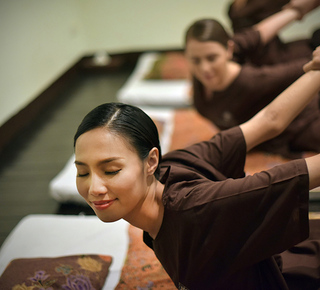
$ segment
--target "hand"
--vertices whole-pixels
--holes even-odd
[[[289,3],[284,6],[283,5],[283,9],[295,9],[299,11],[300,13],[300,20],[308,13],[320,5],[320,0],[291,0]]]
[[[303,70],[306,72],[310,71],[311,70],[320,70],[320,46],[318,46],[313,52],[313,59],[309,62],[303,66]]]

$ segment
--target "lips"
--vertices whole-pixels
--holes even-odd
[[[111,206],[115,200],[103,200],[99,201],[93,201],[92,203],[94,207],[98,210],[104,210]]]
[[[203,78],[204,80],[209,81],[213,79],[214,79],[214,75],[204,75]]]

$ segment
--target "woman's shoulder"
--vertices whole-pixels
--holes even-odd
[[[250,57],[249,53],[254,53],[257,49],[261,48],[262,45],[260,33],[252,28],[248,28],[239,33],[235,33],[232,39],[233,39],[234,43],[234,60],[238,62],[239,63],[244,63],[248,57]]]
[[[176,211],[183,211],[188,210],[192,208],[198,204],[198,195],[192,194],[195,192],[201,187],[202,188],[213,184],[214,182],[219,180],[218,176],[222,176],[220,179],[224,178],[221,173],[216,170],[216,175],[213,181],[204,173],[193,168],[179,164],[175,164],[168,167],[162,168],[161,172],[162,174],[164,169],[165,172],[160,181],[165,184],[162,200],[164,205],[167,210]]]
[[[246,147],[244,137],[239,126],[236,126],[229,129],[220,131],[209,140],[197,143],[183,149],[172,151],[164,155],[162,159],[161,165],[163,177],[166,169],[170,168],[169,172],[166,176],[174,176],[172,183],[176,182],[200,179],[217,180],[222,180],[228,177],[237,177],[243,168],[241,164],[245,161]],[[236,162],[230,163],[230,160],[236,160]]]
[[[208,154],[215,154],[220,155],[228,149],[227,142],[231,147],[235,140],[243,139],[242,132],[239,126],[234,126],[232,128],[220,131],[211,138],[210,139],[195,143],[182,149],[173,150],[165,154],[162,159],[162,162],[172,162],[180,164],[187,164],[191,163],[194,164],[195,159],[205,160]]]

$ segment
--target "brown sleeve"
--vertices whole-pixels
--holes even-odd
[[[197,206],[194,211],[196,215],[195,220],[203,231],[208,231],[207,242],[210,247],[210,251],[216,251],[216,258],[221,257],[222,261],[226,256],[235,270],[252,265],[286,249],[302,241],[308,237],[309,230],[308,217],[308,175],[304,160],[297,160],[274,168],[270,170],[240,179],[229,179],[219,182],[210,182],[199,184],[190,195],[196,196]],[[216,239],[218,234],[220,238]]]
[[[243,32],[234,34],[233,38],[234,44],[234,60],[239,63],[241,64],[245,63],[250,55],[254,54],[261,49],[264,45],[261,41],[261,37],[259,32],[251,28],[244,30]]]
[[[238,126],[230,129],[223,131],[215,136],[210,140],[206,142],[202,142],[195,145],[186,149],[189,150],[199,157],[202,160],[212,165],[216,169],[228,178],[228,177],[237,178],[244,176],[244,167],[246,155],[246,146],[244,138],[241,130]]]
[[[303,74],[303,70],[302,67],[305,62],[304,58],[290,62],[269,66],[258,67],[248,66],[250,65],[243,66],[243,72],[235,82],[224,92],[225,98],[217,95],[217,98],[221,99],[221,106],[227,107],[234,119],[236,124],[239,125],[248,120],[252,117],[267,105]],[[215,108],[217,111],[218,107]]]

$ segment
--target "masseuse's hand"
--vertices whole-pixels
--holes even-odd
[[[313,52],[313,59],[311,61],[304,65],[303,69],[306,73],[307,72],[311,70],[320,70],[320,46],[318,46]]]
[[[320,0],[291,0],[289,3],[284,6],[283,5],[283,9],[291,8],[296,9],[300,12],[300,20],[308,13],[317,7],[320,6]]]

